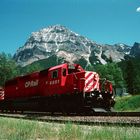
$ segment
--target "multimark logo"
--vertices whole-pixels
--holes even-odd
[[[38,80],[32,81],[34,80],[25,82],[25,88],[38,86]]]

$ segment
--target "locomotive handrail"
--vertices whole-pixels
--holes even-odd
[[[76,81],[78,79],[75,73],[73,73],[75,78],[76,78]]]

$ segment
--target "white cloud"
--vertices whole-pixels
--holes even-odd
[[[140,8],[139,6],[136,10],[136,12],[140,12]]]

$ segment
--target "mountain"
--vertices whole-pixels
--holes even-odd
[[[126,55],[134,54],[138,51],[133,48],[137,48],[137,44],[134,45],[131,51],[131,47],[124,44],[117,44],[113,45],[103,44],[99,44],[86,38],[86,37],[80,35],[72,31],[66,27],[64,26],[58,25],[54,25],[56,26],[49,26],[48,28],[44,28],[36,32],[33,32],[29,38],[26,42],[22,47],[18,49],[14,56],[15,61],[20,65],[24,67],[25,66],[37,61],[46,59],[44,60],[46,61],[52,59],[56,59],[52,61],[54,61],[57,63],[69,62],[84,63],[84,66],[99,64],[106,64],[110,59],[115,62],[119,62],[119,61],[123,60]]]
[[[140,43],[135,42],[132,48],[131,49],[130,55],[136,57],[140,57]]]

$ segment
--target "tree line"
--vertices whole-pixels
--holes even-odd
[[[130,94],[136,94],[140,93],[140,58],[129,58],[124,61],[122,61],[119,63],[115,63],[111,61],[105,65],[103,65],[99,64],[94,66],[88,66],[86,70],[90,70],[95,71],[100,74],[101,79],[104,78],[105,78],[111,81],[112,82],[114,87],[117,88],[123,88],[125,87]],[[0,86],[4,86],[4,83],[8,80],[16,77],[22,75],[28,74],[32,72],[37,71],[44,69],[45,69],[45,67],[38,63],[37,63],[30,65],[27,66],[23,68],[23,67],[17,65],[15,61],[13,60],[11,55],[10,54],[0,53]]]

